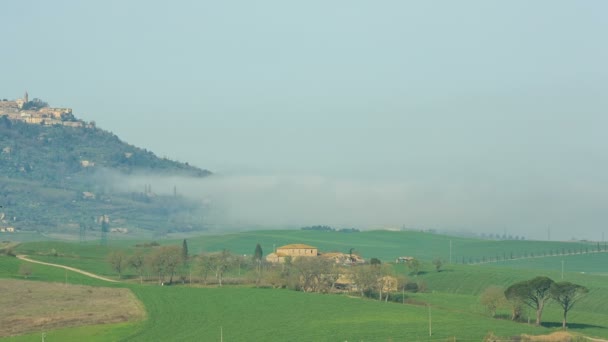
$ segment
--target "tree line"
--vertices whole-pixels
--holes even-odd
[[[423,266],[419,260],[413,259],[408,261],[409,274],[396,274],[394,268],[373,257],[368,265],[346,266],[338,263],[333,259],[321,257],[302,257],[296,258],[286,257],[283,263],[268,263],[263,258],[263,253],[260,243],[256,245],[252,255],[246,256],[235,254],[225,249],[219,252],[189,255],[187,241],[183,240],[182,245],[157,246],[159,244],[142,244],[138,245],[152,249],[147,252],[140,248],[130,256],[123,251],[114,251],[109,254],[107,260],[120,279],[128,269],[134,271],[140,282],[153,281],[161,285],[169,285],[175,282],[222,286],[226,284],[248,284],[260,287],[284,288],[305,292],[329,293],[334,292],[350,292],[357,293],[361,296],[386,301],[405,302],[404,293],[409,292],[425,292],[428,288],[426,282],[417,278]],[[437,258],[433,264],[438,272],[441,267],[441,261]]]
[[[557,256],[574,255],[605,252],[608,252],[608,244],[606,241],[602,246],[598,241],[597,244],[583,247],[559,248],[551,249],[543,251],[530,252],[526,251],[517,253],[511,252],[503,252],[502,255],[498,254],[495,256],[469,257],[462,256],[454,259],[458,264],[459,259],[462,264],[476,264],[521,259]]]

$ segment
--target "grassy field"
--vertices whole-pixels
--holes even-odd
[[[141,320],[145,316],[143,307],[129,289],[86,286],[60,283],[5,279],[0,284],[0,305],[3,309],[3,313],[0,317],[0,338],[35,331],[45,330],[50,331],[62,327],[113,323],[124,322],[131,320]]]
[[[561,319],[559,308],[554,304],[549,305],[544,315],[545,326],[539,328],[503,319],[491,319],[479,302],[478,296],[487,286],[496,285],[505,287],[514,282],[545,274],[556,280],[561,280],[561,260],[565,265],[564,279],[589,287],[590,292],[569,314],[570,332],[608,338],[608,278],[601,275],[602,266],[608,261],[608,253],[597,253],[530,258],[532,251],[587,248],[584,243],[523,241],[496,241],[468,239],[414,232],[376,232],[348,233],[296,231],[261,231],[235,234],[202,236],[188,239],[191,254],[206,251],[217,251],[225,248],[240,254],[251,254],[257,242],[261,243],[266,254],[274,247],[297,242],[311,244],[323,251],[355,249],[365,257],[379,257],[386,261],[400,255],[412,255],[422,259],[425,265],[422,274],[409,278],[427,283],[428,293],[407,294],[410,305],[382,302],[343,295],[319,295],[292,291],[238,287],[208,288],[181,286],[163,287],[130,283],[111,284],[62,270],[40,265],[33,265],[32,280],[65,282],[65,274],[69,283],[129,288],[145,304],[148,320],[138,323],[71,328],[52,331],[61,340],[94,339],[147,341],[152,340],[219,340],[221,333],[227,341],[338,341],[351,340],[374,341],[428,341],[428,307],[424,304],[431,304],[433,340],[440,340],[455,336],[460,339],[479,341],[490,331],[500,336],[513,336],[521,333],[544,334],[559,330]],[[16,248],[16,252],[30,255],[36,259],[73,266],[104,275],[113,275],[105,259],[110,250],[121,249],[131,254],[136,249],[135,245],[144,241],[111,241],[110,246],[49,241],[24,243]],[[529,256],[525,259],[466,265],[448,262],[450,240],[454,255],[458,249],[478,259],[509,250]],[[19,261],[14,258],[0,257],[0,278],[18,278]],[[429,261],[438,257],[444,258],[444,270],[436,273]],[[410,271],[402,264],[393,266],[395,274],[407,275]],[[15,341],[36,340],[41,337],[37,334],[10,339]],[[158,240],[162,244],[181,244],[181,240]],[[498,310],[501,317],[508,315],[508,308]]]
[[[461,263],[473,263],[499,259],[506,259],[547,255],[554,253],[562,253],[598,250],[594,243],[570,242],[557,242],[510,240],[482,240],[411,231],[367,231],[356,233],[323,232],[296,230],[267,230],[215,235],[203,235],[187,238],[191,254],[220,251],[226,248],[235,254],[251,255],[255,248],[256,243],[260,243],[265,254],[272,252],[274,248],[293,243],[302,243],[315,246],[322,252],[336,251],[348,253],[351,248],[366,259],[375,257],[385,261],[392,261],[399,256],[414,256],[420,259],[430,260],[440,257],[444,262]],[[127,240],[122,238],[108,242],[109,247],[99,248],[99,241],[90,241],[83,244],[75,243],[62,243],[58,241],[49,241],[23,244],[18,251],[49,251],[54,248],[65,254],[74,254],[82,256],[94,256],[96,251],[103,251],[107,248],[132,248],[138,243],[151,242],[153,239],[141,239]],[[159,244],[181,244],[182,239],[158,239]],[[599,247],[604,251],[604,245]]]

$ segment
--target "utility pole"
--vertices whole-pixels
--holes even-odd
[[[452,264],[452,240],[450,240],[450,245],[449,243],[450,248],[449,253],[449,264]]]
[[[429,336],[432,336],[432,326],[431,311],[431,307],[429,303],[428,307],[429,313]]]
[[[561,280],[565,279],[564,278],[564,260],[562,260],[561,263],[562,268],[561,269]]]

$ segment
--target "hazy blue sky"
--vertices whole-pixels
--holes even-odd
[[[356,223],[362,207],[376,216],[365,224],[462,229],[492,229],[543,238],[550,225],[556,237],[599,239],[608,222],[608,154],[607,150],[608,106],[608,1],[350,1],[8,1],[1,5],[0,98],[21,98],[24,89],[56,106],[71,106],[79,119],[93,120],[131,144],[235,178],[243,187],[273,179],[271,189],[263,188],[251,201],[274,196],[279,203],[332,196],[344,211],[334,210],[329,202],[325,210],[342,216],[333,220],[319,212],[309,212],[311,220]],[[299,190],[310,191],[310,178],[320,193],[299,197]],[[266,195],[284,184],[277,196]],[[353,196],[361,203],[350,207]],[[292,217],[307,217],[302,211]]]

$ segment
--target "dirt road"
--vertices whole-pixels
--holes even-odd
[[[45,265],[61,268],[82,274],[88,276],[92,278],[99,279],[104,281],[113,282],[119,282],[116,280],[110,279],[85,271],[75,268],[63,265],[44,262],[31,259],[30,259],[25,255],[17,255],[17,259],[23,260],[29,262]]]

